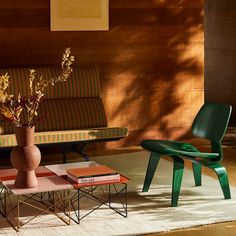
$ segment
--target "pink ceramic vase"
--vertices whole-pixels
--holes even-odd
[[[35,145],[34,144],[34,135],[35,127],[15,127],[15,133],[17,144],[17,146],[12,149],[11,154],[11,162],[12,164],[18,171],[15,182],[15,186],[21,188],[25,188],[36,187],[38,183],[36,175],[34,170],[39,164],[41,160],[41,154],[39,148]]]

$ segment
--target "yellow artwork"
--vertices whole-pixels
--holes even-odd
[[[109,26],[109,0],[51,0],[51,31],[71,31],[82,30],[86,31],[87,30],[108,30]]]
[[[66,17],[85,18],[100,18],[101,16],[101,9],[102,1],[100,0],[88,0],[84,1],[74,0],[58,0],[58,16],[61,17]]]

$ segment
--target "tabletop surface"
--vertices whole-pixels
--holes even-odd
[[[78,189],[79,188],[99,185],[103,185],[121,183],[126,183],[130,180],[126,177],[121,175],[120,180],[104,181],[91,183],[87,183],[79,184],[68,179],[66,170],[70,168],[80,168],[101,165],[94,161],[85,161],[83,162],[78,162],[72,163],[60,164],[41,166],[37,167],[35,171],[39,183],[37,187],[33,188],[23,188],[19,189],[14,186],[14,181],[17,173],[17,169],[0,169],[0,182],[1,182],[16,195],[30,194],[35,193],[53,191],[70,189],[74,188]]]
[[[39,177],[37,178],[38,182],[38,186],[37,187],[27,188],[19,188],[15,187],[14,182],[14,180],[3,181],[2,184],[7,188],[15,195],[23,195],[36,193],[45,192],[62,190],[66,190],[73,189],[73,185],[63,178],[59,176],[47,176],[45,177]]]
[[[14,180],[16,176],[17,172],[17,170],[13,168],[8,168],[10,169],[0,169],[0,183],[1,181],[10,180]],[[50,176],[57,175],[51,171],[47,168],[43,166],[40,166],[36,168],[35,171],[37,177],[41,177]]]

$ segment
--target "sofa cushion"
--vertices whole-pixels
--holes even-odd
[[[128,132],[128,129],[123,127],[115,127],[109,128],[105,127],[103,128],[94,129],[74,130],[55,131],[43,132],[36,132],[35,135],[35,144],[52,144],[61,143],[76,142],[100,140],[118,139],[127,136]],[[16,141],[15,136],[14,134],[10,134],[6,135],[0,135],[0,147],[4,148],[5,147],[11,147],[16,145]]]

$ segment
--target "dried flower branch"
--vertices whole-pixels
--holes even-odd
[[[22,97],[20,93],[16,99],[13,95],[9,95],[6,90],[9,85],[9,77],[7,73],[0,76],[0,101],[1,105],[0,109],[3,119],[10,124],[20,127],[25,126],[34,126],[39,119],[35,120],[38,115],[37,111],[41,101],[44,96],[43,90],[49,85],[53,86],[58,82],[65,82],[69,77],[72,72],[71,66],[74,61],[74,57],[70,55],[70,48],[67,48],[64,53],[62,59],[61,66],[62,70],[59,76],[55,78],[45,79],[41,76],[36,80],[36,72],[33,68],[29,70],[29,97]],[[23,121],[21,117],[25,115],[26,117],[26,121]]]

